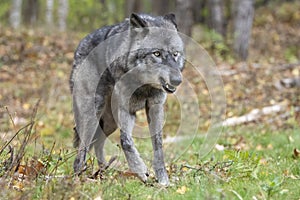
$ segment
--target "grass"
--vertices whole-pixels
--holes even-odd
[[[162,188],[156,183],[152,169],[148,183],[144,184],[136,178],[125,172],[126,164],[122,159],[113,162],[111,167],[92,178],[92,174],[97,170],[94,156],[90,155],[88,159],[88,169],[81,177],[73,177],[72,172],[72,164],[74,157],[74,149],[67,146],[58,146],[50,140],[46,142],[52,143],[52,148],[46,148],[42,145],[38,145],[39,141],[34,141],[35,135],[33,129],[23,129],[16,138],[22,144],[24,138],[30,138],[24,151],[25,155],[20,163],[27,171],[23,173],[19,165],[8,171],[3,161],[1,165],[1,176],[0,183],[3,188],[0,193],[1,199],[12,199],[16,198],[27,199],[94,199],[98,197],[105,199],[299,199],[300,175],[299,155],[292,152],[300,146],[299,126],[283,130],[269,130],[268,127],[247,126],[243,127],[226,129],[218,141],[218,149],[216,148],[204,158],[199,158],[199,149],[204,139],[196,138],[185,153],[177,160],[168,159],[167,167],[170,176],[171,184],[169,188]],[[147,140],[139,140],[137,145],[141,152],[147,152],[151,149]],[[11,155],[7,147],[1,155],[1,160],[8,161]],[[62,142],[69,143],[71,139],[64,137],[64,129],[57,138]],[[180,149],[172,148],[165,149],[175,154],[181,153]],[[37,162],[43,164],[39,169]]]

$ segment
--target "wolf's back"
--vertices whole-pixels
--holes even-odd
[[[73,66],[70,77],[70,87],[72,93],[73,91],[74,79],[73,74],[74,76],[74,72],[77,68],[89,54],[90,52],[102,42],[109,38],[110,37],[115,35],[116,34],[121,33],[129,29],[129,22],[130,21],[126,20],[122,22],[121,23],[109,26],[105,26],[99,29],[98,29],[91,33],[81,40],[74,54],[74,59]]]

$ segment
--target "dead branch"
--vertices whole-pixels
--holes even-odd
[[[265,107],[261,109],[253,109],[252,111],[245,115],[238,117],[232,117],[225,120],[222,124],[224,126],[234,126],[247,123],[256,121],[257,120],[263,116],[268,115],[275,114],[283,111],[287,108],[286,107],[285,105],[278,104],[276,105]]]
[[[9,111],[8,107],[6,105],[5,107],[6,111],[12,123],[14,129],[16,127],[15,124],[15,123],[11,114]],[[1,154],[1,153],[0,152],[0,154]]]
[[[2,146],[4,147],[1,147],[0,154],[1,155],[6,147],[12,142],[17,135],[25,129],[29,127],[30,125],[31,127],[31,122],[29,123],[23,127],[19,129],[11,139]]]
[[[285,88],[291,88],[300,87],[300,77],[294,77],[292,78],[285,78],[278,81],[274,83],[275,88],[279,90],[281,90]]]
[[[296,62],[298,63],[285,64],[279,65],[275,67],[275,70],[280,71],[282,71],[292,69],[296,67],[300,67],[300,62]]]

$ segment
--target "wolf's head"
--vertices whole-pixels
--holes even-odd
[[[182,77],[181,72],[184,66],[184,44],[177,31],[177,27],[174,13],[163,16],[153,17],[148,15],[140,14],[136,14],[132,13],[129,20],[130,26],[130,51],[128,59],[129,69],[130,71],[130,66],[143,66],[143,75],[139,75],[139,78],[144,79],[145,82],[150,82],[153,87],[159,88],[163,88],[166,92],[171,93],[175,92],[176,88],[182,81]]]

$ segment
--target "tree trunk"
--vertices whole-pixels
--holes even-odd
[[[127,0],[125,4],[125,17],[129,17],[130,16],[132,12],[139,13],[143,10],[143,5],[141,1],[142,0]]]
[[[48,26],[52,26],[53,24],[53,5],[54,1],[52,0],[47,0],[46,5],[46,22]]]
[[[21,21],[22,0],[13,0],[12,4],[12,8],[10,12],[10,23],[13,28],[15,28],[15,29],[20,27]]]
[[[254,14],[254,0],[233,0],[232,8],[233,14],[233,21],[234,19],[233,26],[233,48],[237,56],[243,60],[246,60],[248,56],[248,52],[249,42],[251,34],[252,25]]]
[[[189,36],[191,36],[192,26],[194,22],[193,13],[193,0],[176,0],[176,19],[178,26],[179,31]]]
[[[153,14],[158,15],[164,15],[168,13],[169,13],[170,2],[171,4],[170,0],[153,0],[152,3],[152,8]]]
[[[66,22],[68,14],[68,9],[69,7],[68,0],[59,0],[58,15],[58,23],[60,31],[65,31],[66,29]]]
[[[223,36],[225,36],[226,31],[225,30],[225,25],[224,6],[224,0],[210,0],[209,2],[208,0],[209,18],[209,26],[210,28],[215,30],[215,31]]]
[[[205,8],[206,10],[206,0],[194,0],[193,8],[194,20],[195,23],[204,23],[205,21],[206,16],[205,15],[203,11],[204,11]]]
[[[38,18],[39,6],[39,0],[27,0],[24,6],[24,23],[27,25],[31,25],[31,26],[36,24]]]

